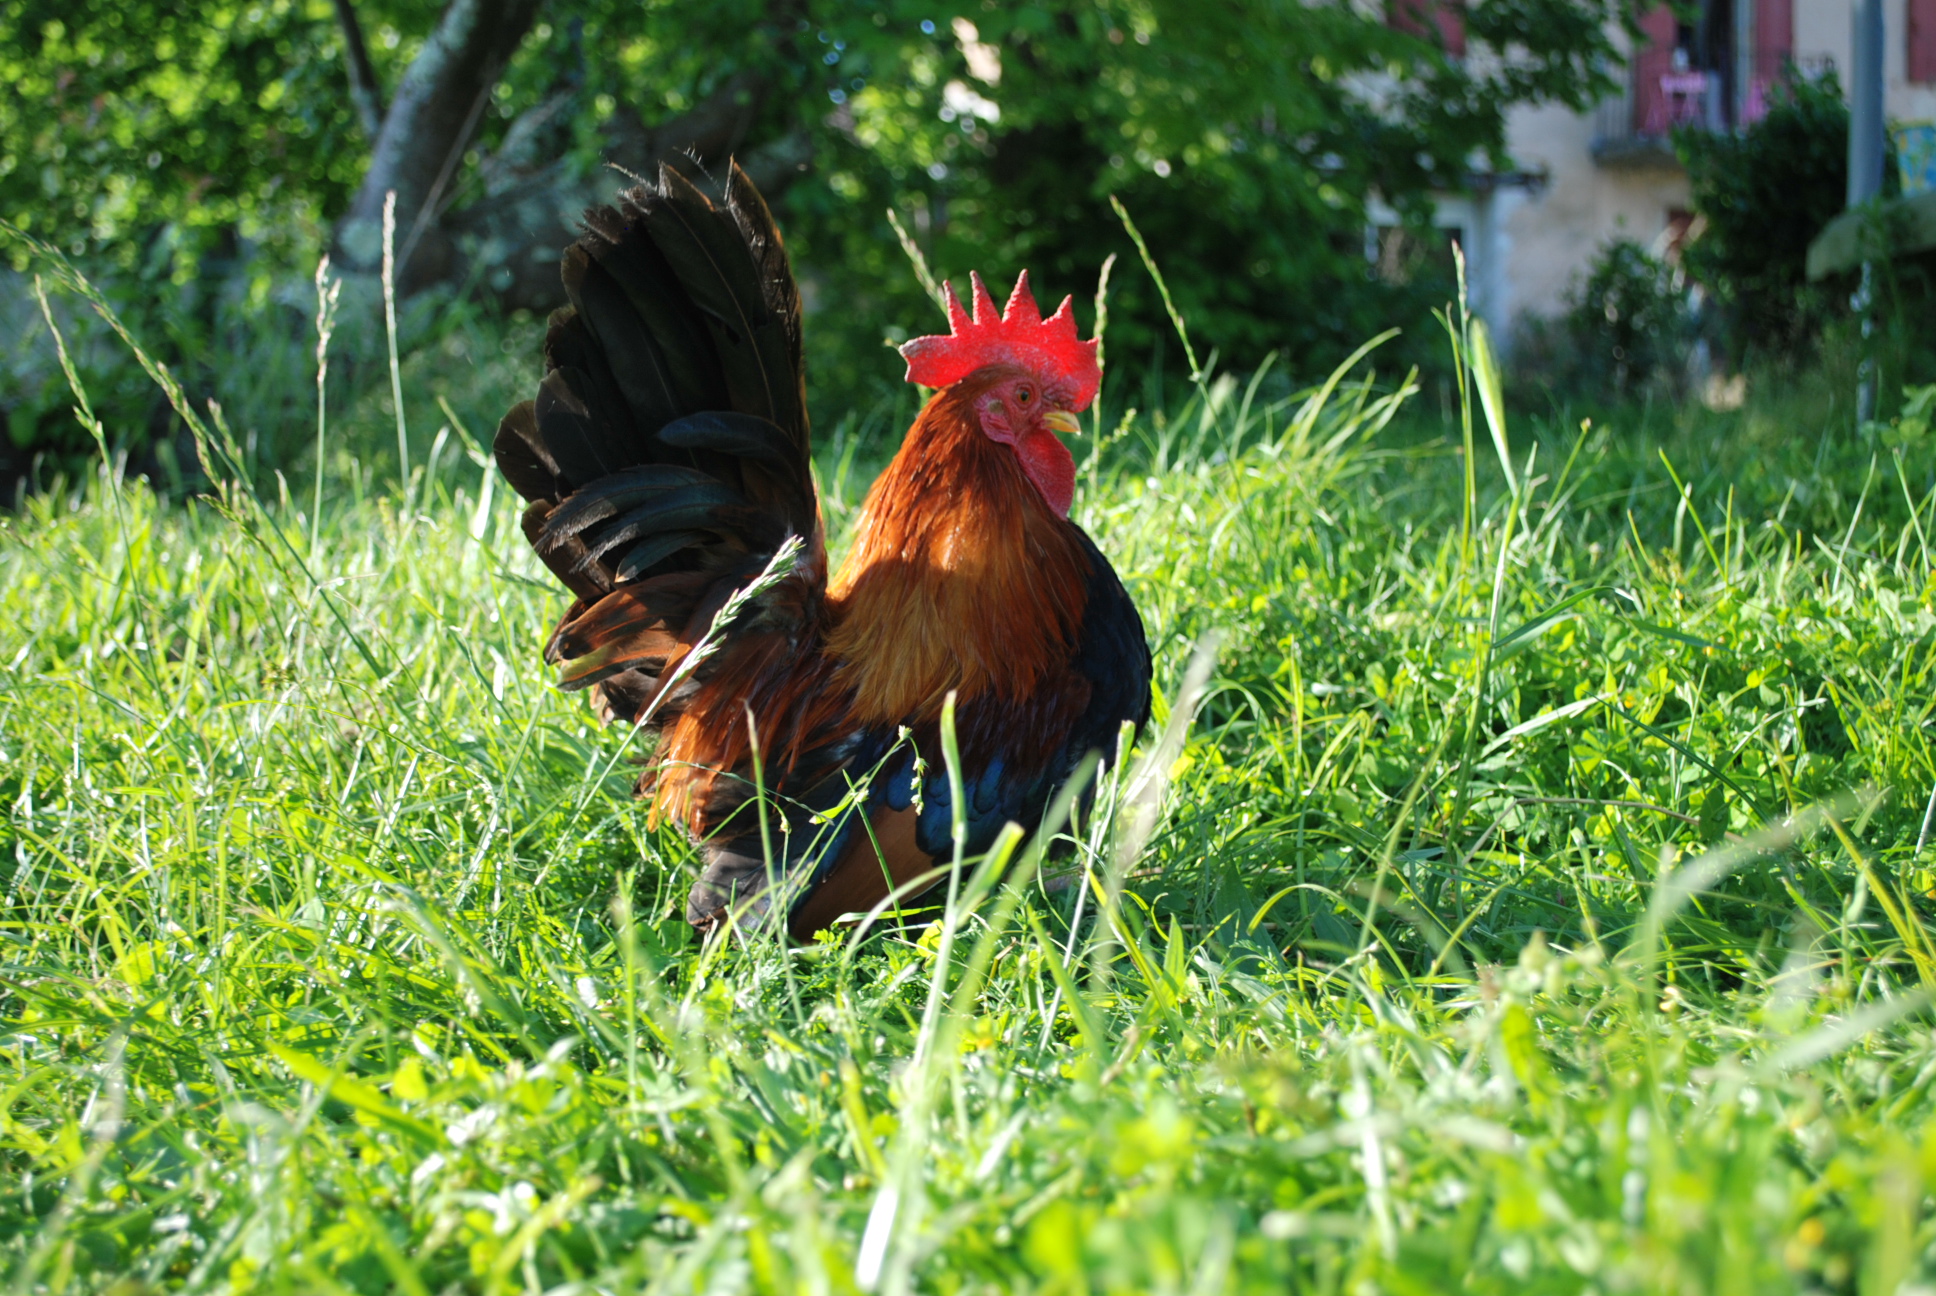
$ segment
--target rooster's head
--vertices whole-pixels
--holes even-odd
[[[1069,298],[1045,321],[1029,289],[1024,270],[1000,316],[979,274],[971,275],[975,314],[964,309],[950,284],[945,286],[945,301],[951,324],[950,335],[914,338],[899,349],[908,363],[907,381],[933,388],[949,388],[973,379],[973,411],[984,435],[1013,449],[1030,479],[1057,514],[1066,516],[1073,499],[1074,460],[1053,433],[1079,433],[1080,426],[1074,415],[1092,402],[1101,384],[1096,340],[1079,340]]]

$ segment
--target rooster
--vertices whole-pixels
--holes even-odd
[[[809,451],[798,295],[779,233],[761,196],[735,164],[717,203],[671,168],[585,215],[585,234],[563,254],[562,275],[571,305],[551,316],[538,395],[508,411],[493,443],[502,474],[529,503],[522,527],[539,556],[576,598],[544,647],[565,688],[588,690],[599,716],[655,729],[659,745],[637,791],[696,841],[702,863],[686,915],[701,932],[782,916],[796,940],[920,887],[952,858],[954,812],[939,737],[945,703],[954,698],[967,852],[985,851],[1008,821],[1032,827],[1087,753],[1115,754],[1123,725],[1146,722],[1152,669],[1141,619],[1111,566],[1069,516],[1076,471],[1058,433],[1072,434],[1101,384],[1096,341],[1079,341],[1069,300],[1043,320],[1023,272],[1001,314],[976,275],[971,316],[948,287],[949,336],[920,337],[902,346],[909,381],[935,390],[864,502],[845,561],[831,579]]]

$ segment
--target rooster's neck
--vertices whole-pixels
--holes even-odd
[[[861,718],[870,723],[925,723],[938,715],[946,692],[956,690],[960,704],[988,694],[1020,702],[1067,666],[1083,618],[1090,567],[1078,529],[1048,506],[1009,446],[990,440],[974,420],[967,383],[937,395],[922,412],[894,460],[869,491],[848,557],[831,584],[830,654],[839,661],[839,682],[853,688]]]

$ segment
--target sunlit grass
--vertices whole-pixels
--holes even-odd
[[[406,495],[359,478],[333,481],[319,519],[272,487],[259,497],[209,428],[214,496],[178,506],[104,474],[6,520],[0,536],[0,794],[0,1244],[16,1290],[546,1290],[1560,1292],[1902,1292],[1936,1280],[1931,1221],[1930,855],[1932,609],[1928,458],[1892,454],[1907,435],[1765,429],[1741,444],[1639,443],[1615,428],[1514,428],[1515,498],[1480,430],[1472,497],[1458,439],[1421,431],[1402,385],[1350,378],[1321,403],[1212,379],[1186,407],[1139,415],[1100,449],[1077,507],[1142,607],[1158,657],[1158,726],[1171,720],[1193,644],[1220,644],[1200,713],[1179,753],[1144,765],[1164,808],[1143,851],[1117,851],[1138,800],[1113,778],[1061,884],[992,888],[942,926],[803,950],[694,944],[680,916],[690,853],[629,799],[638,751],[547,684],[537,650],[565,600],[528,552],[510,502],[453,432]],[[864,482],[851,431],[823,436],[830,521],[843,527]]]

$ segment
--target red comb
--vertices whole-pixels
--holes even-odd
[[[990,364],[1012,364],[1035,373],[1076,411],[1086,408],[1099,390],[1098,342],[1078,340],[1071,299],[1066,297],[1054,314],[1044,321],[1029,288],[1026,270],[1019,276],[1004,312],[998,318],[992,299],[978,274],[971,274],[975,311],[972,320],[949,284],[944,285],[945,302],[951,325],[951,335],[919,337],[898,348],[908,363],[907,381],[931,388],[946,387]]]

